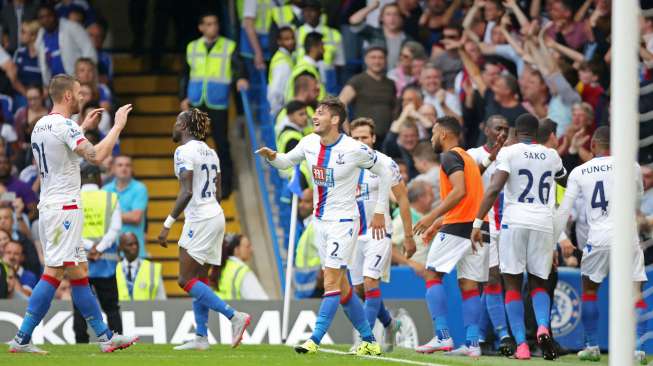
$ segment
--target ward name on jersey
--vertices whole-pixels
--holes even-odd
[[[212,149],[204,142],[196,140],[192,140],[176,148],[174,155],[174,164],[175,174],[179,179],[183,171],[193,171],[193,175],[192,196],[191,200],[184,210],[185,220],[188,222],[194,222],[203,220],[217,216],[223,211],[216,198],[216,187],[217,177],[220,172],[220,163],[216,152]]]
[[[614,159],[610,156],[596,157],[573,169],[568,178],[564,201],[559,209],[556,225],[557,229],[563,228],[564,223],[560,220],[566,220],[573,205],[580,197],[580,208],[586,215],[589,228],[587,243],[593,247],[605,247],[611,244],[613,233],[613,223],[610,217],[610,204],[614,188]],[[634,168],[636,172],[636,185],[639,198],[643,191],[640,166],[636,164]],[[634,237],[634,244],[639,241]]]
[[[271,165],[278,169],[286,169],[298,164],[305,159],[312,174],[312,179],[314,183],[314,214],[316,218],[327,221],[356,220],[359,216],[358,209],[355,197],[360,173],[360,169],[369,169],[372,173],[380,176],[382,180],[389,180],[388,172],[383,164],[378,164],[378,156],[372,149],[348,136],[341,134],[337,141],[328,146],[321,144],[320,136],[316,134],[310,134],[301,139],[295,148],[286,154],[277,153],[276,159],[269,161]],[[389,183],[386,187],[380,183],[378,200],[374,213],[385,213],[388,209]]]
[[[504,189],[504,209],[502,221],[502,226],[512,226],[553,233],[553,208],[555,197],[555,179],[563,177],[567,174],[556,150],[537,144],[518,143],[513,145],[501,148],[496,160],[496,169],[510,173]]]
[[[356,194],[357,201],[360,217],[360,234],[363,235],[367,234],[367,228],[370,227],[377,201],[378,201],[380,178],[379,176],[366,169],[361,169],[359,174],[358,187]],[[379,163],[384,164],[391,173],[391,188],[400,183],[402,179],[398,165],[388,156],[376,150],[375,153]],[[392,233],[392,220],[389,209],[385,213],[386,231],[387,235]]]
[[[41,190],[39,204],[39,209],[53,205],[63,205],[80,204],[80,189],[81,185],[80,170],[80,163],[82,159],[74,151],[78,145],[86,140],[80,127],[73,121],[60,114],[50,114],[41,118],[36,124],[31,135],[31,147],[38,166],[41,179]]]

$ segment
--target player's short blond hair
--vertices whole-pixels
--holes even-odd
[[[74,86],[77,81],[74,77],[66,74],[60,74],[53,76],[48,87],[48,92],[53,102],[57,103],[61,102],[65,92],[68,91],[73,91]]]

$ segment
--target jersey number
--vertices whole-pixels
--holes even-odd
[[[539,189],[538,187],[539,198],[542,204],[548,204],[549,196],[551,188],[551,184],[546,179],[553,175],[551,171],[545,171],[542,175],[539,181]],[[527,177],[527,182],[526,186],[524,190],[518,199],[519,202],[523,202],[532,203],[535,199],[531,197],[526,197],[529,195],[534,183],[534,179],[533,175],[531,171],[527,169],[520,169],[518,172],[519,175],[523,175]]]
[[[35,155],[38,160],[38,164],[40,173],[42,177],[46,174],[48,173],[48,168],[45,153],[44,143],[41,143],[40,147],[37,143],[32,143],[32,145],[31,145]]]
[[[591,202],[591,208],[601,208],[602,212],[607,212],[608,202],[605,197],[604,185],[603,181],[597,181],[594,188],[592,195]]]
[[[218,171],[217,165],[213,164],[209,166],[206,164],[201,165],[201,170],[206,172],[206,180],[203,188],[201,194],[201,198],[208,198],[215,194]],[[211,170],[212,170],[216,173],[211,180]],[[210,188],[210,182],[213,183]]]

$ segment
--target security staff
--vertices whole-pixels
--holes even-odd
[[[295,80],[300,76],[306,74],[311,75],[318,83],[320,89],[319,90],[318,101],[324,99],[326,93],[320,72],[318,68],[318,62],[324,57],[324,45],[322,41],[322,34],[315,32],[307,34],[304,41],[304,54],[300,59],[299,56],[293,69],[289,80],[288,81],[285,100],[289,101],[295,98]]]
[[[295,50],[296,43],[293,29],[287,26],[279,29],[277,36],[277,41],[278,49],[273,56],[270,64],[270,68],[268,84],[267,97],[270,107],[270,113],[275,116],[283,106],[286,89],[295,63],[292,55]]]
[[[313,190],[309,188],[303,190],[302,195],[298,204],[298,223],[303,223],[304,229],[297,243],[297,247],[295,259],[295,266],[294,283],[295,297],[299,299],[315,297],[319,297],[323,291],[321,264],[318,249],[315,244],[312,220],[313,204]]]
[[[228,129],[228,115],[227,111],[229,96],[230,85],[233,79],[237,79],[237,90],[246,90],[249,86],[246,77],[246,72],[235,51],[236,47],[236,42],[219,35],[218,17],[213,13],[206,13],[200,17],[198,27],[203,36],[189,43],[186,50],[186,60],[184,74],[182,78],[181,99],[181,109],[185,111],[192,106],[200,109],[209,115],[211,122],[212,135],[220,160],[222,191],[223,198],[228,197],[232,190],[233,166],[229,148]]]
[[[270,59],[270,43],[269,36],[273,18],[273,10],[274,4],[272,0],[242,0],[242,12],[239,13],[242,26],[240,34],[240,52],[243,57],[249,59],[253,59],[255,68],[262,71],[266,66],[265,62]]]
[[[115,332],[122,333],[122,324],[118,299],[118,293],[115,270],[118,259],[116,241],[122,226],[121,215],[117,194],[99,189],[101,182],[101,170],[97,167],[84,162],[81,171],[81,199],[84,217],[82,236],[89,263],[89,282],[97,295],[102,310],[106,313],[109,327]],[[74,313],[73,327],[77,343],[89,343],[86,320],[75,306]]]
[[[286,103],[288,104],[293,101],[297,101],[306,105],[306,110],[308,118],[308,122],[303,131],[304,135],[307,135],[313,132],[313,126],[312,119],[320,92],[320,86],[314,76],[309,73],[304,73],[294,79],[294,98]],[[285,105],[276,116],[275,121],[275,138],[279,138],[279,135],[289,121],[288,111]]]
[[[118,286],[119,300],[125,301],[166,300],[166,295],[164,285],[162,278],[162,265],[145,259],[138,258],[139,248],[139,241],[133,233],[124,233],[120,238],[120,250],[124,256],[123,260],[119,262],[116,268],[116,278]]]
[[[239,234],[227,234],[224,241],[222,253],[223,259],[221,266],[215,266],[210,276],[210,281],[214,283],[219,278],[216,288],[216,293],[224,300],[268,300],[269,298],[254,273],[245,262],[250,260],[253,254],[252,245],[247,237]]]

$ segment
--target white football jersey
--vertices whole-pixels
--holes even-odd
[[[572,170],[568,179],[564,201],[570,200],[573,204],[579,197],[582,202],[580,209],[584,211],[589,227],[587,244],[596,247],[609,246],[612,240],[613,222],[610,218],[610,204],[614,188],[614,171],[613,166],[614,162],[611,156],[594,158]],[[641,196],[643,189],[640,166],[636,164],[636,183],[638,192]]]
[[[344,134],[334,143],[328,146],[322,145],[319,136],[313,133],[302,138],[295,148],[285,154],[277,154],[277,158],[269,163],[277,168],[282,169],[298,164],[305,159],[311,171],[314,185],[314,214],[316,218],[327,221],[348,221],[358,219],[359,215],[355,197],[361,168],[379,172],[387,172],[383,164],[377,164],[378,158],[374,150]]]
[[[367,234],[367,229],[371,224],[378,198],[380,180],[379,176],[366,169],[361,169],[358,180],[358,188],[356,194],[358,209],[360,217],[360,229],[359,234],[363,235]],[[388,156],[378,151],[375,151],[379,162],[385,165],[392,175],[391,188],[400,183],[402,179],[398,165]],[[387,234],[392,234],[392,219],[390,213],[388,204],[388,209],[385,213],[386,229]]]
[[[80,189],[81,185],[80,168],[81,159],[74,151],[79,144],[86,140],[80,127],[73,121],[60,114],[50,114],[41,118],[36,124],[31,135],[31,147],[38,166],[41,179],[41,188],[39,208],[55,205],[67,205],[80,204]]]
[[[500,227],[503,209],[503,192],[500,192],[495,202],[488,213],[489,224],[491,233],[498,232]],[[480,166],[484,159],[490,156],[490,152],[486,149],[485,145],[478,147],[469,149],[467,152],[476,162]],[[492,176],[496,170],[497,164],[495,160],[486,168],[482,175],[484,192],[489,187]]]
[[[504,209],[502,221],[502,226],[512,226],[548,232],[553,232],[553,209],[555,202],[555,183],[554,178],[564,177],[566,173],[561,160],[556,150],[537,144],[519,143],[502,148],[496,159],[496,169],[509,173],[509,177],[504,188]]]
[[[186,222],[192,222],[199,221],[214,217],[221,213],[222,209],[216,198],[216,188],[217,176],[220,171],[220,166],[219,159],[216,152],[205,143],[197,140],[192,140],[176,148],[174,156],[174,164],[175,174],[179,179],[181,174],[184,170],[193,171],[193,176],[192,197],[184,212]]]

